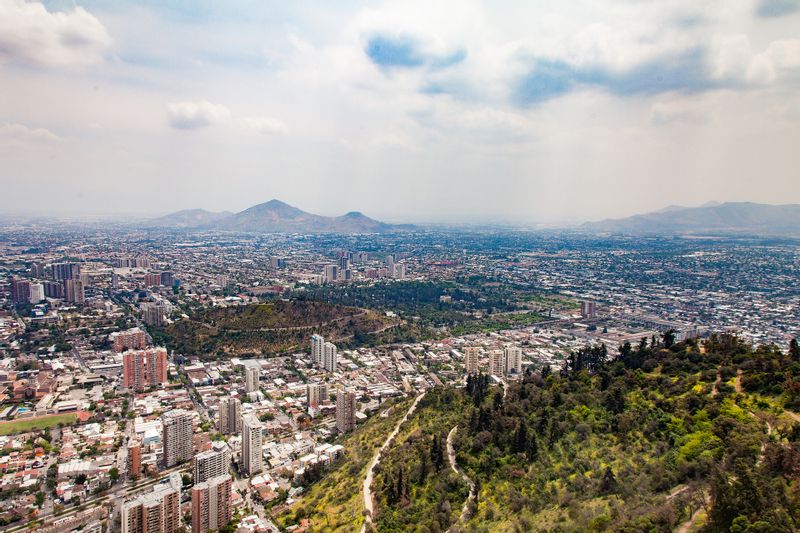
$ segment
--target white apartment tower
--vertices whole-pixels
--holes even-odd
[[[313,364],[321,365],[323,359],[324,347],[325,341],[323,336],[317,334],[311,335],[311,356]]]
[[[330,342],[324,342],[323,359],[323,368],[329,372],[336,372],[338,360],[337,349],[336,345]]]
[[[246,392],[255,392],[259,390],[260,382],[260,366],[245,366],[245,388]]]
[[[263,470],[262,429],[262,424],[254,414],[248,414],[243,417],[242,424],[242,465],[245,472],[250,476],[257,474]]]
[[[227,475],[231,460],[231,451],[226,442],[219,441],[212,444],[212,449],[200,453],[195,456],[193,460],[194,483],[200,483],[216,477]]]

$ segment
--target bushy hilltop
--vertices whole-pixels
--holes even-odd
[[[574,354],[560,372],[533,371],[504,391],[486,376],[470,377],[465,389],[437,388],[429,392],[382,459],[375,480],[376,508],[374,529],[378,531],[570,531],[683,531],[790,532],[800,528],[800,417],[792,410],[800,406],[800,352],[794,342],[787,354],[777,347],[752,348],[733,336],[715,336],[703,342],[674,343],[670,335],[623,347],[620,353],[604,358],[604,346],[588,347]],[[460,520],[469,487],[451,465],[447,456],[447,435],[452,432],[456,463],[475,484],[477,497]]]

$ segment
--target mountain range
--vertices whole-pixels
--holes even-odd
[[[147,225],[180,229],[198,229],[234,231],[260,233],[380,233],[411,230],[414,226],[387,224],[371,218],[359,212],[349,212],[342,216],[330,217],[309,213],[278,200],[274,199],[267,202],[253,206],[237,213],[223,212],[214,212],[201,209],[182,210],[165,216],[147,221]]]
[[[732,202],[722,203],[712,202],[698,207],[669,206],[658,211],[617,219],[611,219],[583,224],[582,229],[593,231],[639,234],[702,233],[742,233],[760,235],[800,235],[800,204],[773,205],[744,202]]]

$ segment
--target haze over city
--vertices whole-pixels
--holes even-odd
[[[800,204],[796,170],[800,161],[800,4],[794,0],[636,3],[624,1],[552,3],[407,2],[314,4],[281,2],[97,2],[0,0],[0,180],[3,190],[0,212],[45,215],[124,214],[154,216],[189,208],[238,211],[273,197],[322,216],[356,210],[389,222],[580,222],[656,210],[670,204],[699,205],[712,200]]]

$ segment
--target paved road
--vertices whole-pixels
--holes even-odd
[[[367,474],[364,480],[362,488],[364,502],[364,506],[366,511],[365,522],[361,529],[361,533],[365,533],[367,524],[373,523],[374,504],[371,491],[371,487],[374,476],[374,469],[379,464],[381,455],[384,450],[390,446],[396,436],[399,432],[401,426],[412,415],[421,399],[424,397],[427,391],[418,395],[402,419],[398,422],[393,430],[373,457],[372,461],[368,467]]]

